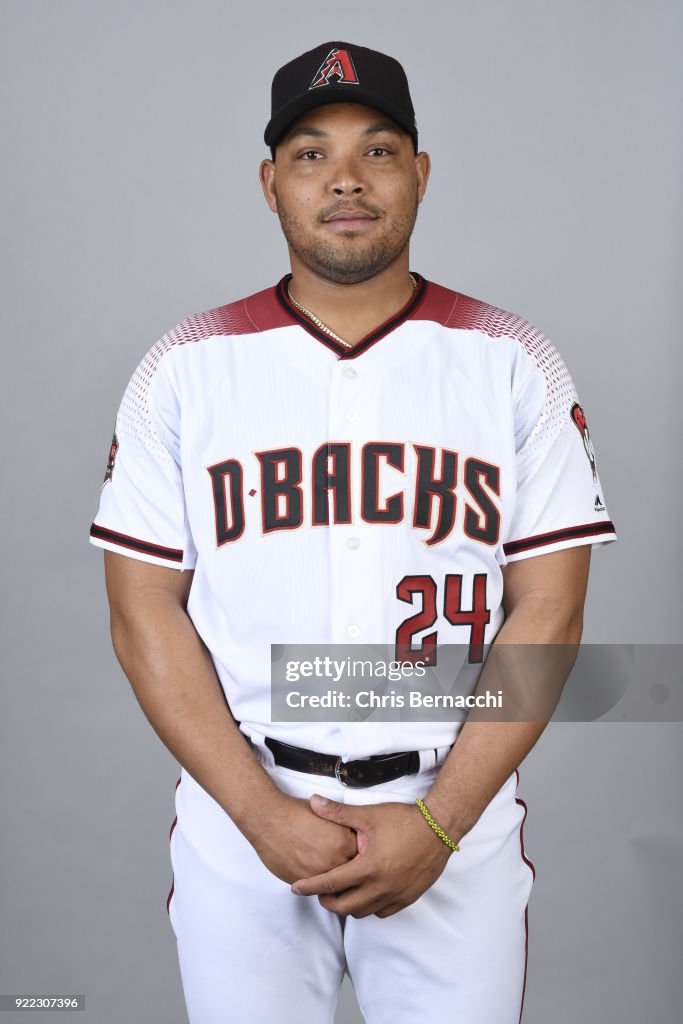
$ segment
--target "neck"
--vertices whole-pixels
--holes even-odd
[[[368,280],[355,284],[339,284],[322,279],[292,257],[292,276],[289,285],[290,296],[311,312],[348,344],[354,345],[397,312],[408,302],[413,292],[413,285],[408,272],[408,255],[407,250],[395,264]]]

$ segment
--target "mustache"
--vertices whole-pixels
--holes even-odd
[[[339,212],[361,211],[377,218],[384,216],[384,212],[381,208],[369,203],[365,201],[357,201],[350,205],[344,202],[338,202],[330,206],[323,209],[318,215],[318,221],[323,222],[329,219]]]

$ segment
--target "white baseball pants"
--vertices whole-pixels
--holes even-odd
[[[366,1024],[422,1024],[431,1019],[465,1024],[520,1024],[526,975],[527,909],[534,871],[523,850],[522,829],[527,807],[516,798],[517,772],[509,778],[449,860],[443,874],[417,902],[389,918],[345,918],[321,908],[317,898],[292,895],[288,885],[271,874],[225,812],[183,768],[176,790],[176,817],[169,840],[174,881],[167,905],[176,940],[189,1024],[332,1024],[343,973],[349,973]],[[423,752],[421,773],[367,789],[349,789],[335,780],[274,766],[273,753],[254,736],[252,748],[279,787],[289,795],[307,798],[315,792],[341,802],[364,804],[391,801],[413,802],[416,796],[424,797],[435,777],[434,751]]]

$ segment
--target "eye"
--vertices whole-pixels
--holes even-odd
[[[370,154],[389,155],[391,151],[385,147],[381,146],[375,146],[369,152]]]
[[[322,156],[318,151],[312,150],[308,150],[300,154],[299,159],[310,160],[314,160]]]

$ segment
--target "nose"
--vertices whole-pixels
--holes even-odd
[[[357,161],[352,159],[336,161],[331,177],[330,183],[331,191],[338,197],[363,194],[364,190],[364,185],[360,168]]]
[[[362,194],[363,190],[363,185],[354,185],[351,183],[345,183],[341,182],[332,187],[334,192],[337,196]]]

